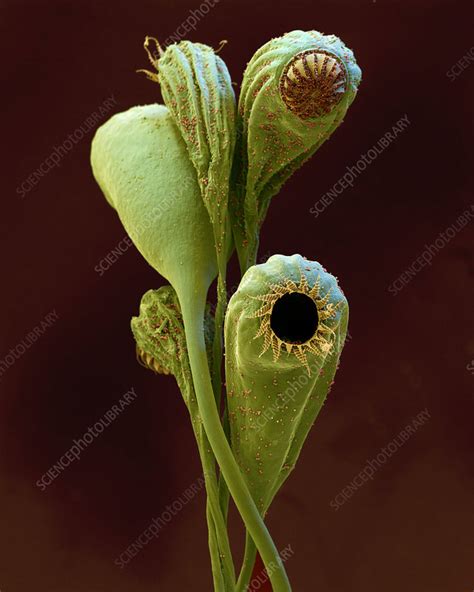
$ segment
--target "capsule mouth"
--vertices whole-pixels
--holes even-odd
[[[333,303],[330,289],[323,295],[321,291],[321,279],[319,275],[314,283],[310,286],[304,273],[300,269],[300,281],[296,282],[288,278],[276,284],[270,284],[266,292],[251,297],[261,302],[261,306],[256,311],[250,314],[250,318],[260,318],[260,325],[253,339],[264,338],[260,357],[271,347],[273,352],[273,362],[278,361],[282,349],[286,350],[287,354],[294,354],[301,364],[306,367],[310,376],[310,370],[307,359],[307,353],[318,356],[325,356],[332,350],[337,324],[337,312],[343,301],[337,298]]]
[[[347,76],[346,69],[342,61],[335,55],[320,49],[311,49],[296,54],[285,67],[280,78],[279,88],[281,98],[289,110],[302,119],[316,118],[329,113],[341,100],[347,88]]]
[[[277,337],[286,343],[297,344],[302,344],[310,340],[315,334],[318,328],[319,318],[317,307],[313,299],[301,292],[292,292],[281,296],[274,304],[270,317],[270,324],[271,328]]]

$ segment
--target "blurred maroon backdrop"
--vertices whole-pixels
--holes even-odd
[[[474,378],[472,221],[448,233],[464,210],[472,211],[473,2],[330,1],[219,0],[185,37],[217,47],[222,38],[229,42],[220,54],[238,85],[245,65],[255,50],[272,37],[297,28],[312,28],[340,36],[354,51],[364,74],[359,95],[335,136],[288,183],[273,202],[261,236],[261,253],[299,253],[320,261],[339,278],[351,304],[350,342],[346,346],[336,383],[310,437],[298,465],[273,506],[267,520],[279,549],[292,545],[287,567],[295,592],[467,592],[474,588],[472,552],[472,409]],[[159,88],[134,71],[148,65],[142,45],[146,33],[164,39],[178,33],[199,2],[154,0],[115,1],[3,0],[1,9],[3,99],[3,176],[1,238],[3,276],[0,363],[0,592],[139,592],[187,590],[207,592],[211,587],[202,491],[122,570],[113,562],[165,508],[199,477],[200,469],[186,412],[172,377],[156,377],[136,364],[129,323],[145,290],[164,283],[133,248],[127,249],[102,276],[95,269],[124,236],[122,227],[93,180],[88,160],[93,128],[33,187],[27,178],[110,96],[115,102],[103,118],[134,105],[159,101]],[[139,397],[43,492],[35,482],[99,418],[132,386]],[[309,209],[405,114],[410,124],[317,218]],[[330,505],[353,478],[425,408],[431,417],[376,472],[372,480]],[[394,282],[442,233],[446,237],[431,261],[395,294]],[[58,317],[30,347],[17,348],[52,310]],[[238,539],[242,534],[235,514],[232,525]],[[228,285],[236,284],[235,264]]]

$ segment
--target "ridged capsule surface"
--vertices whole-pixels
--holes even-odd
[[[185,333],[180,305],[178,297],[172,286],[163,286],[158,289],[148,290],[143,296],[140,303],[139,314],[131,319],[131,327],[136,343],[137,360],[144,366],[157,373],[174,375],[182,393],[187,406],[195,402],[192,378],[187,350]],[[214,326],[212,315],[207,309],[204,324],[205,339],[209,359],[211,363],[211,354]]]
[[[251,59],[244,74],[238,108],[238,139],[234,161],[233,178],[234,190],[229,204],[235,242],[242,268],[246,268],[255,262],[259,230],[266,215],[270,200],[287,180],[331,135],[340,124],[355,97],[361,77],[361,72],[352,53],[338,37],[313,31],[301,31],[297,30],[273,39],[260,48]]]
[[[204,44],[182,41],[168,46],[156,63],[157,75],[164,101],[170,112],[186,144],[191,161],[195,168],[203,200],[213,225],[218,255],[225,257],[226,234],[228,230],[227,221],[227,209],[229,190],[229,183],[236,136],[236,101],[229,73],[224,62],[211,47]]]
[[[225,324],[226,378],[227,397],[231,431],[232,448],[254,498],[262,514],[267,510],[275,494],[295,464],[307,435],[323,404],[332,383],[346,335],[348,318],[348,304],[335,278],[318,263],[310,261],[299,255],[288,256],[274,255],[265,263],[251,267],[244,276],[238,289],[229,302]]]

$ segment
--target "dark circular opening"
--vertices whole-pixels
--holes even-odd
[[[292,292],[284,295],[275,302],[271,315],[270,324],[272,329],[278,338],[289,343],[302,343],[312,338],[317,329],[319,319],[316,304],[310,297],[302,293],[296,292]]]

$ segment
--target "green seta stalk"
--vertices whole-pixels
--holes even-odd
[[[94,175],[110,205],[115,208],[127,232],[138,249],[149,263],[175,287],[181,286],[184,278],[192,284],[208,288],[217,274],[214,246],[209,218],[202,202],[194,168],[187,157],[185,145],[166,107],[161,105],[148,105],[134,108],[114,116],[98,129],[92,143],[91,162]],[[214,457],[206,455],[201,458],[206,463],[205,474],[210,507],[209,541],[215,582],[219,583],[219,555],[224,554],[231,563],[225,567],[227,574],[233,574],[232,560],[226,540],[227,534],[218,499]],[[183,376],[182,382],[192,384],[191,372]],[[190,407],[191,416],[197,416],[198,410]],[[200,449],[208,450],[207,444],[203,439]],[[176,358],[175,365],[181,363],[182,359]],[[198,433],[198,441],[205,436]],[[187,346],[184,341],[181,351]]]
[[[227,592],[235,589],[235,573],[225,520],[220,509],[215,461],[204,428],[197,405],[187,351],[185,334],[178,296],[172,286],[164,286],[156,290],[149,290],[142,297],[138,316],[132,318],[131,326],[136,342],[137,358],[141,364],[157,373],[174,375],[189,413],[203,469],[207,495],[207,506],[206,511],[209,529],[209,545],[215,590]],[[210,311],[206,311],[205,324],[205,337],[208,359],[212,361],[213,321]]]
[[[128,233],[149,263],[171,283],[177,293],[183,318],[190,366],[199,411],[207,437],[225,480],[245,524],[267,566],[275,565],[271,579],[275,592],[287,592],[291,589],[281,560],[248,489],[230,448],[221,423],[212,385],[204,335],[205,304],[208,290],[217,273],[217,265],[209,218],[202,202],[195,171],[187,158],[185,145],[166,107],[157,105],[134,108],[113,117],[98,130],[93,142],[91,158],[94,174],[109,202],[117,211]],[[162,184],[155,183],[155,176],[162,179]],[[179,199],[170,200],[170,196],[179,196]],[[149,212],[155,214],[149,220]]]
[[[332,385],[346,337],[349,311],[348,303],[336,279],[319,263],[298,255],[275,255],[263,264],[255,265],[260,231],[270,203],[288,178],[317,151],[339,126],[356,95],[361,75],[352,52],[336,36],[296,30],[269,41],[254,54],[245,71],[237,109],[231,78],[223,60],[208,45],[182,41],[163,50],[155,39],[146,37],[145,46],[154,69],[147,77],[160,84],[164,105],[145,105],[117,114],[99,128],[92,142],[91,163],[96,180],[141,255],[170,285],[146,292],[140,304],[140,315],[131,319],[139,360],[158,373],[174,374],[189,412],[203,469],[207,495],[206,511],[214,592],[246,592],[258,550],[275,592],[292,592],[285,568],[263,519],[297,461],[304,443]],[[227,528],[229,492],[246,526],[245,555],[237,583]],[[237,291],[227,303],[226,269],[235,246],[243,278]],[[209,289],[217,277],[217,305],[213,318],[206,302]],[[226,395],[221,419],[221,366],[225,341]]]
[[[268,531],[239,469],[223,429],[215,402],[207,358],[203,327],[207,289],[198,290],[195,285],[184,289],[181,303],[190,363],[198,405],[207,436],[233,499],[249,533],[259,551],[270,577],[274,592],[290,592],[291,588],[286,572],[276,547]]]

